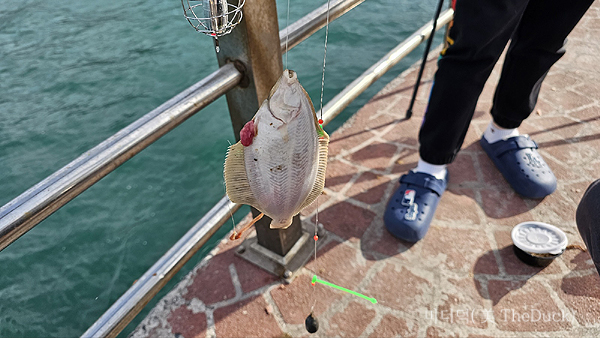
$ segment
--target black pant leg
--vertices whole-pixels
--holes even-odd
[[[576,221],[578,229],[586,245],[594,263],[599,273],[600,273],[600,180],[597,180],[590,185],[584,194],[577,208],[576,215]]]
[[[593,2],[593,0],[578,0],[567,2],[560,0],[530,0],[519,24],[513,36],[504,64],[500,80],[496,89],[492,110],[492,114],[495,123],[504,128],[516,128],[528,117],[535,107],[542,83],[551,66],[562,57],[565,51],[564,46],[567,36],[572,30]]]
[[[419,135],[421,159],[433,164],[446,164],[453,161],[463,142],[475,109],[478,98],[494,66],[515,29],[527,4],[527,0],[457,0],[454,21],[449,33],[452,43],[438,62],[438,69],[435,76],[428,106]]]

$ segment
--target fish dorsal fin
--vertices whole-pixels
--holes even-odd
[[[294,214],[296,214],[316,200],[318,196],[322,194],[325,182],[325,176],[327,164],[328,156],[328,151],[329,137],[327,133],[322,129],[317,133],[320,135],[318,141],[319,145],[318,158],[318,169],[316,178],[313,186],[309,194],[305,200],[300,207],[296,210]]]
[[[244,158],[244,146],[239,142],[229,147],[224,166],[224,176],[226,188],[226,192],[231,202],[256,206],[256,200],[251,190],[247,177]]]

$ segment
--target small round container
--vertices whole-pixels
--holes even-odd
[[[565,251],[568,241],[565,233],[558,228],[552,225],[540,222],[529,221],[521,223],[515,226],[511,232],[511,236],[513,243],[513,248],[516,255],[520,260],[529,265],[543,267],[549,265],[555,258],[559,256]]]

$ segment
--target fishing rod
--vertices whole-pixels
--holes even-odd
[[[441,10],[444,0],[439,0],[437,8],[434,16],[433,23],[432,31],[428,39],[417,78],[413,91],[410,103],[405,116],[405,119],[410,119],[413,112],[413,108],[416,97],[420,83],[423,72],[425,67],[426,61],[432,42],[436,29],[437,23]]]

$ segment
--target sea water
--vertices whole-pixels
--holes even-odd
[[[51,1],[1,0],[0,5],[0,206],[5,204],[52,173],[189,86],[218,69],[212,38],[196,33],[184,18],[180,0],[139,2],[108,0],[96,1],[55,0]],[[234,140],[225,100],[221,98],[134,157],[38,225],[0,253],[0,337],[71,337],[80,335],[161,256],[224,195],[222,167],[227,146]],[[396,45],[433,17],[436,2],[432,0],[368,0],[330,25],[324,97],[325,103]],[[295,70],[318,109],[323,55],[324,29],[291,50],[288,57],[289,68]],[[362,95],[326,128],[331,133],[389,81],[421,57],[421,46]],[[163,294],[174,286],[232,227],[230,222],[183,269],[120,335],[126,336]],[[323,4],[325,0],[290,0],[290,23]],[[277,0],[280,28],[286,27],[287,0]],[[242,209],[236,218],[240,219],[248,209]]]

